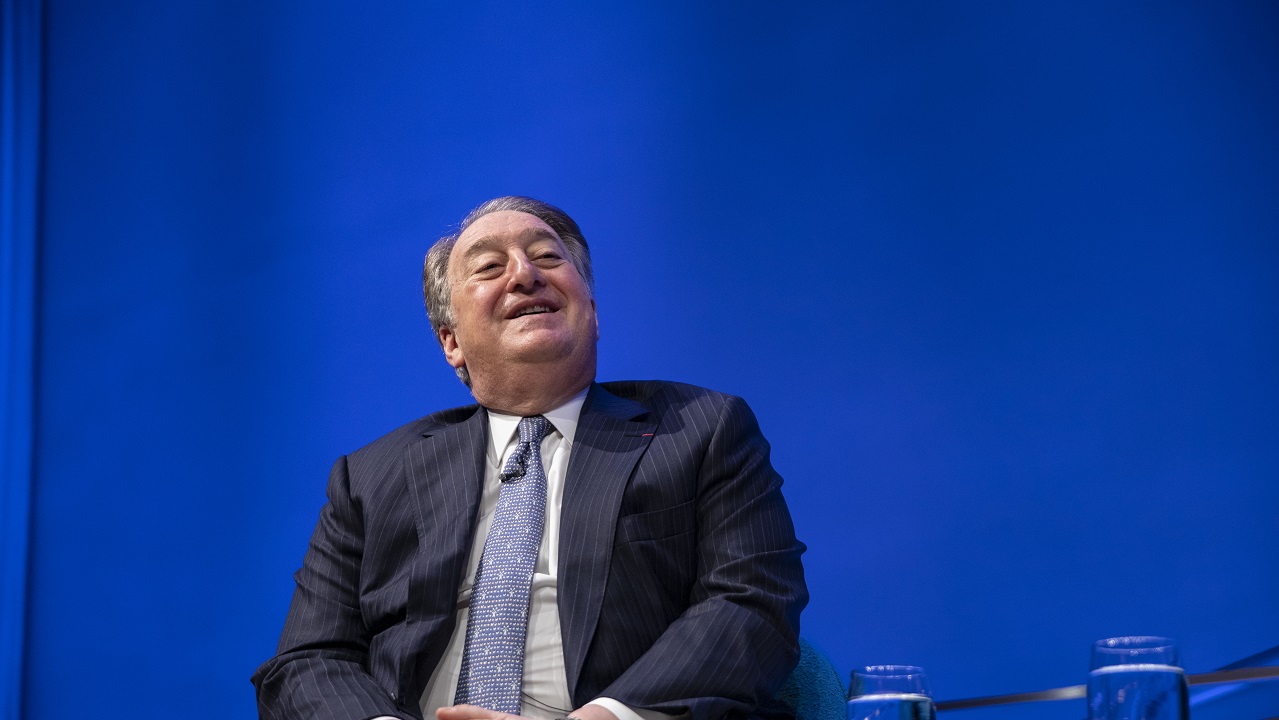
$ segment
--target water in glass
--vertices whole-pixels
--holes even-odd
[[[1185,720],[1188,716],[1188,694],[1183,669],[1174,666],[1154,664],[1108,665],[1092,671],[1089,676],[1088,687],[1089,720]]]
[[[924,695],[904,693],[898,694],[880,694],[855,697],[848,702],[848,720],[934,720],[934,707],[930,698]]]

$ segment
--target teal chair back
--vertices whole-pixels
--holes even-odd
[[[801,637],[799,641],[800,657],[796,667],[787,678],[774,700],[786,707],[797,720],[847,720],[847,690],[840,675],[827,655]]]

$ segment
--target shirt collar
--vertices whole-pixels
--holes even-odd
[[[568,444],[572,445],[581,412],[589,386],[560,406],[542,414],[550,423],[553,431],[558,431]],[[492,410],[488,410],[490,445],[488,449],[490,458],[495,464],[517,433],[521,416],[500,413]]]

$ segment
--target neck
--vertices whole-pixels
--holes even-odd
[[[563,368],[550,369],[542,368],[514,368],[509,372],[494,375],[490,373],[472,373],[472,394],[481,405],[493,411],[526,417],[542,414],[562,405],[590,385],[595,376],[594,365],[575,372],[565,372]]]

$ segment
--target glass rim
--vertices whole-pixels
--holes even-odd
[[[923,668],[919,666],[907,665],[873,665],[854,670],[854,674],[872,678],[905,678],[925,675]]]
[[[1181,665],[1180,648],[1174,640],[1168,637],[1149,635],[1133,635],[1107,638],[1095,641],[1092,648],[1090,668],[1094,670],[1109,666],[1134,666],[1148,664],[1167,665],[1177,667]]]
[[[1142,651],[1156,651],[1166,649],[1176,649],[1176,641],[1168,637],[1149,635],[1136,635],[1132,636],[1121,636],[1101,639],[1094,642],[1093,646],[1094,650],[1103,652],[1110,651],[1119,652]]]

